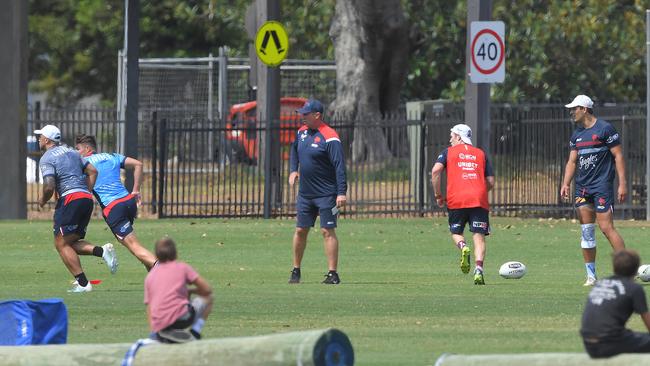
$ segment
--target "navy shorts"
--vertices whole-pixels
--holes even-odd
[[[137,216],[137,201],[136,197],[132,195],[129,195],[112,202],[102,210],[103,216],[107,224],[116,238],[122,240],[134,230],[132,226],[134,221]]]
[[[455,234],[462,235],[466,224],[469,223],[471,233],[480,233],[486,235],[490,235],[489,216],[489,211],[481,207],[475,207],[473,208],[448,209],[448,218],[450,233]]]
[[[320,216],[320,223],[321,228],[337,228],[337,222],[338,210],[332,211],[336,206],[336,195],[323,197],[311,198],[305,198],[298,195],[296,204],[297,216],[297,222],[296,226],[300,228],[305,228],[314,227],[316,216]]]
[[[576,187],[575,194],[575,207],[577,208],[586,205],[593,205],[596,212],[601,213],[613,211],[614,197],[613,187],[608,187],[588,188],[580,187]]]
[[[87,227],[91,217],[94,207],[92,197],[89,193],[77,192],[61,197],[57,202],[54,215],[53,235],[60,235],[64,236],[70,234],[78,234],[82,240],[85,236]]]

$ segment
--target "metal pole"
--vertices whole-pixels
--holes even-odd
[[[465,123],[472,128],[475,146],[480,147],[489,155],[490,146],[490,89],[491,85],[488,83],[472,83],[469,76],[471,55],[471,23],[474,21],[487,21],[491,19],[492,9],[492,0],[468,0],[466,61],[465,98]]]
[[[127,76],[126,81],[127,85],[126,94],[126,118],[125,122],[124,151],[125,155],[134,158],[138,158],[138,119],[139,87],[139,34],[140,4],[139,0],[126,0],[126,18],[125,35],[127,62]],[[133,171],[127,171],[125,185],[128,190],[132,190],[133,186]]]
[[[219,47],[219,62],[218,85],[218,97],[219,119],[220,124],[219,127],[225,127],[227,117],[229,113],[228,106],[228,58],[224,47]],[[225,165],[225,158],[226,154],[224,153],[226,141],[224,132],[219,129],[219,152],[218,161],[222,170]]]
[[[646,187],[645,191],[646,199],[646,220],[650,222],[650,10],[646,10]]]
[[[208,71],[208,89],[207,112],[207,127],[209,128],[208,137],[208,157],[209,161],[213,161],[214,157],[214,145],[213,141],[214,137],[213,128],[214,124],[213,111],[213,87],[214,65],[213,54],[209,52]]]

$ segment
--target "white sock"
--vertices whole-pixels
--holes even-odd
[[[205,319],[201,318],[198,318],[194,323],[192,326],[192,330],[193,330],[198,333],[199,333],[202,331],[202,327],[203,329],[205,323]]]

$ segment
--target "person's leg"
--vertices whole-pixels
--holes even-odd
[[[605,212],[596,212],[596,221],[600,229],[610,243],[611,246],[614,251],[625,249],[625,244],[623,239],[614,226],[613,217],[613,212],[609,210]]]
[[[156,256],[148,250],[141,245],[139,241],[134,232],[131,232],[122,239],[116,236],[119,242],[127,248],[145,267],[149,271],[154,265],[157,260]]]
[[[581,227],[581,246],[587,277],[586,286],[594,284],[597,277],[595,264],[597,251],[596,247],[595,230],[596,213],[595,213],[593,205],[587,204],[576,207],[576,211]]]
[[[486,245],[485,236],[483,233],[479,233],[475,232],[473,235],[474,252],[476,267],[482,271],[483,264],[486,253]]]
[[[304,253],[306,247],[308,234],[311,227],[296,227],[293,238],[293,268],[300,268]]]
[[[78,255],[94,255],[96,250],[95,248],[100,248],[98,249],[102,251],[103,254],[103,250],[99,247],[85,240],[81,239],[77,240],[77,241],[70,243],[71,246],[75,251]],[[101,252],[98,256],[98,258],[102,256]]]
[[[54,240],[55,247],[60,255],[61,259],[66,267],[73,276],[76,276],[83,272],[79,257],[75,250],[71,245],[78,240],[78,234],[69,234],[64,236],[62,235],[57,235]]]
[[[338,260],[339,242],[334,228],[320,228],[323,236],[325,253],[327,258],[328,266],[328,270],[335,272],[337,271]]]
[[[460,251],[461,256],[460,265],[461,272],[468,274],[471,266],[470,254],[471,250],[467,244],[464,235],[464,229],[469,217],[466,209],[448,209],[448,222],[452,240],[454,244]]]

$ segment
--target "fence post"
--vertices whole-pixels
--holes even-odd
[[[157,112],[153,110],[151,121],[150,121],[152,130],[151,139],[151,150],[152,148],[151,157],[152,174],[151,187],[152,191],[151,200],[151,213],[154,214],[157,212],[157,166],[158,162],[157,157],[157,143],[159,136],[158,137],[157,116]]]
[[[219,59],[218,63],[219,67],[218,78],[218,103],[220,127],[222,128],[226,126],[226,119],[229,112],[228,109],[228,58],[224,47],[219,47]],[[216,130],[219,131],[219,146],[218,150],[219,152],[218,161],[220,165],[220,169],[223,169],[225,165],[226,153],[225,148],[226,144],[225,133],[219,129]]]
[[[421,117],[418,122],[420,131],[419,136],[420,140],[419,145],[419,163],[420,178],[418,181],[419,185],[418,190],[418,200],[420,204],[419,210],[420,212],[420,217],[423,217],[425,213],[425,207],[426,207],[424,190],[426,189],[426,183],[429,180],[424,177],[430,177],[426,170],[425,161],[425,156],[426,152],[425,145],[426,140],[425,138],[426,128]]]
[[[160,122],[159,140],[158,145],[160,152],[159,165],[160,179],[158,179],[158,218],[164,218],[163,202],[165,191],[165,175],[167,160],[167,123],[166,119],[162,119]]]

